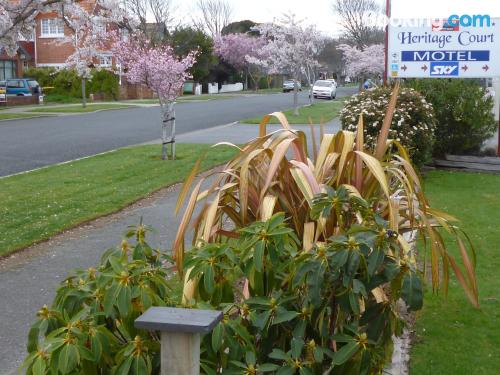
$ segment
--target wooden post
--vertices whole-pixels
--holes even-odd
[[[160,307],[151,307],[135,321],[135,327],[152,331],[160,331],[161,335],[161,375],[199,375],[200,371],[200,334],[209,333],[222,319],[223,313],[219,311]]]

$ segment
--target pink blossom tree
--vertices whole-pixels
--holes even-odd
[[[196,61],[196,51],[192,51],[185,58],[177,58],[174,53],[172,47],[168,46],[153,47],[136,37],[132,37],[127,40],[118,40],[113,44],[112,49],[114,55],[124,68],[124,75],[130,83],[143,84],[152,90],[158,97],[161,110],[162,126],[162,159],[167,159],[167,145],[171,144],[171,158],[175,160],[175,111],[174,107],[175,101],[181,92],[184,82],[191,77],[189,71]],[[170,128],[170,135],[168,136],[168,128]]]
[[[294,15],[285,15],[284,18],[274,23],[261,24],[254,29],[269,41],[262,49],[262,54],[265,58],[250,59],[251,61],[273,71],[288,74],[297,82],[302,76],[307,79],[311,89],[315,78],[315,70],[319,65],[317,59],[324,46],[325,39],[319,32],[314,25],[304,27],[301,21],[296,20]],[[294,96],[294,114],[298,116],[298,85],[295,83]]]
[[[96,7],[92,13],[88,12],[77,3],[73,3],[66,6],[65,11],[71,15],[70,17],[65,17],[65,22],[72,32],[64,38],[60,39],[57,43],[68,43],[72,46],[74,51],[66,60],[66,67],[74,69],[82,80],[82,106],[86,107],[86,82],[92,78],[92,68],[102,69],[98,61],[103,54],[109,54],[110,42],[116,37],[117,33],[115,29],[117,24],[123,21],[126,17],[125,13],[118,8],[118,10]]]
[[[0,3],[0,43],[11,56],[17,51],[17,41],[23,36],[28,36],[32,34],[35,24],[35,19],[38,14],[42,12],[49,12],[54,11],[60,14],[66,22],[73,22],[78,19],[82,8],[78,6],[79,0],[18,0],[14,1],[2,0]],[[105,11],[110,21],[117,22],[128,27],[132,27],[128,23],[130,19],[123,17],[123,11],[120,5],[120,0],[96,0],[96,4],[95,8],[101,12]]]
[[[262,73],[266,72],[263,66],[254,62],[265,58],[265,51],[264,47],[267,43],[266,39],[259,36],[253,36],[242,33],[230,34],[216,38],[214,44],[214,51],[221,59],[231,65],[236,69],[245,73],[245,77],[249,74],[256,88]]]
[[[366,47],[362,50],[355,47],[343,44],[338,47],[343,53],[343,58],[345,62],[347,75],[351,77],[362,77],[362,81],[366,76],[381,75],[384,73],[385,58],[384,45],[382,44],[377,44]]]
[[[82,103],[85,108],[86,102],[85,84],[87,80],[91,78],[91,69],[106,48],[104,41],[108,39],[106,33],[106,28],[113,24],[116,28],[119,25],[132,29],[132,25],[120,4],[119,0],[97,0],[90,14],[77,0],[20,0],[0,3],[0,45],[4,46],[10,55],[16,54],[18,38],[22,35],[31,35],[35,24],[35,18],[41,12],[56,11],[63,20],[65,25],[72,31],[64,37],[53,42],[57,44],[68,44],[75,50],[67,59],[66,66],[75,70],[82,80]]]

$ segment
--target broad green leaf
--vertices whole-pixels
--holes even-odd
[[[358,342],[352,341],[343,346],[336,352],[335,353],[333,359],[333,363],[337,365],[340,365],[346,362],[350,359],[356,354],[359,349],[359,345]]]
[[[116,370],[116,375],[129,375],[130,373],[132,362],[134,358],[135,357],[129,356],[119,365],[117,372]]]
[[[216,352],[218,351],[222,344],[222,340],[224,331],[224,327],[222,323],[219,323],[213,330],[211,339],[212,349]]]
[[[295,368],[294,368],[287,366],[286,367],[282,367],[277,371],[276,375],[294,375],[295,373]]]
[[[292,311],[285,311],[277,314],[276,318],[273,321],[272,325],[280,324],[281,323],[290,321],[296,318],[299,314],[298,312]]]
[[[102,344],[100,340],[98,335],[95,335],[90,338],[91,347],[90,349],[92,352],[96,361],[99,361],[101,357],[102,353]]]
[[[72,344],[65,344],[60,351],[58,357],[58,370],[63,374],[67,374],[73,371],[77,365],[79,361],[79,356],[77,348]]]
[[[291,351],[293,358],[300,358],[304,344],[305,343],[301,340],[298,340],[294,338],[291,343]]]
[[[37,357],[33,364],[32,371],[33,375],[45,375],[46,368],[46,364],[45,360],[41,357]]]
[[[204,282],[204,286],[206,290],[209,294],[213,294],[215,286],[214,274],[214,270],[212,266],[208,265],[204,268],[204,276],[203,278]]]
[[[258,272],[261,272],[263,268],[263,263],[265,247],[263,241],[259,241],[255,244],[254,259],[254,263],[255,267]]]
[[[147,367],[146,362],[142,356],[136,357],[138,356],[134,356],[130,370],[132,370],[129,372],[133,375],[146,375],[149,373]]]
[[[404,275],[402,288],[401,292],[401,296],[408,306],[409,310],[412,311],[420,310],[423,305],[423,286],[420,278],[414,271],[409,271]]]
[[[279,349],[275,348],[269,355],[270,358],[280,360],[286,361],[290,359],[290,356],[286,354],[286,353]]]
[[[255,365],[256,361],[255,353],[252,351],[247,351],[245,355],[245,359],[247,364],[250,365],[250,364]]]
[[[280,366],[275,364],[271,364],[267,363],[268,364],[262,364],[258,366],[257,371],[260,372],[268,372],[277,371],[280,367]]]
[[[129,286],[125,285],[123,286],[119,286],[118,293],[117,303],[118,309],[122,317],[126,317],[128,314],[130,310],[131,302],[131,290]]]

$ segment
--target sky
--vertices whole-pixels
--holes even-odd
[[[304,19],[304,23],[315,23],[318,29],[328,35],[333,36],[341,34],[335,15],[332,10],[332,0],[227,0],[233,7],[233,17],[235,21],[239,20],[248,19],[258,22],[269,22],[284,13],[292,12],[300,19]],[[500,0],[392,0],[392,16],[396,18],[436,18],[447,17],[452,14],[488,14],[493,17],[500,17]],[[191,13],[195,8],[196,0],[173,0],[177,8],[177,12],[182,18]],[[381,5],[385,6],[385,0],[377,0]]]

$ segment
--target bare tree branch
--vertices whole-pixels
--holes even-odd
[[[334,0],[332,5],[334,13],[340,17],[340,24],[343,28],[345,32],[345,37],[353,42],[359,49],[364,49],[367,45],[380,42],[379,39],[381,30],[369,24],[369,17],[375,15],[381,11],[380,7],[375,0]]]
[[[201,14],[201,20],[194,20],[195,25],[200,28],[205,28],[213,38],[214,37],[221,35],[222,29],[230,23],[233,10],[230,4],[225,0],[198,0],[197,6]]]

